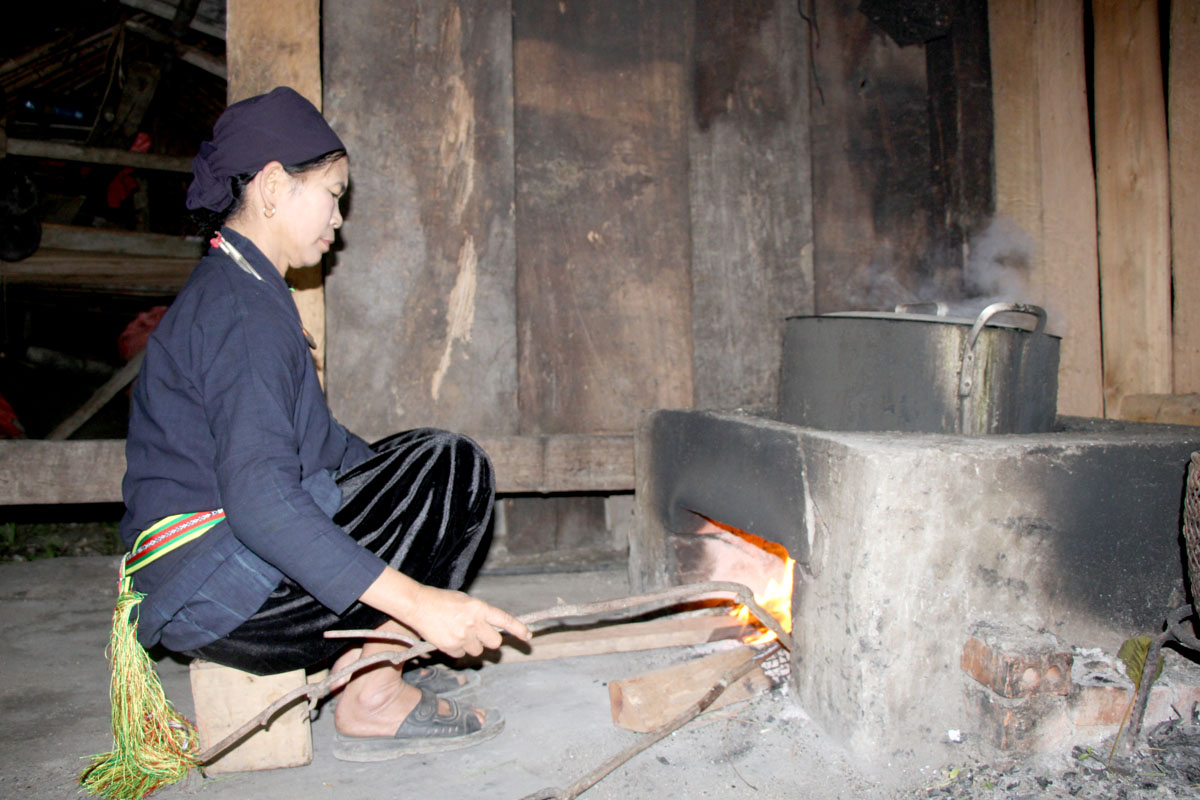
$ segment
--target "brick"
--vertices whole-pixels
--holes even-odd
[[[1049,635],[1014,633],[989,626],[980,626],[964,645],[960,662],[961,668],[979,683],[1002,697],[1015,698],[1068,694],[1071,686],[1072,653],[1055,648],[1056,642]]]
[[[976,732],[982,742],[1007,752],[1033,753],[1044,749],[1044,739],[1060,739],[1066,716],[1065,701],[1061,696],[1049,695],[1012,699],[1002,697],[992,691],[977,687],[968,693],[976,713]]]
[[[1119,725],[1123,721],[1132,699],[1132,690],[1114,686],[1081,686],[1071,700],[1071,717],[1075,725],[1085,727],[1103,725]]]

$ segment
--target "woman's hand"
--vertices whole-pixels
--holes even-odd
[[[421,586],[416,610],[410,618],[403,620],[426,640],[451,657],[466,655],[477,656],[485,650],[499,647],[502,640],[501,629],[528,641],[530,634],[525,626],[506,612],[461,592]]]
[[[528,642],[532,635],[526,626],[507,612],[461,592],[425,586],[389,567],[379,577],[359,599],[413,629],[423,638],[451,657],[477,656],[485,650],[498,647],[502,641],[501,630]]]

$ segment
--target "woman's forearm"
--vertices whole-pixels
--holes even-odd
[[[532,635],[525,625],[506,612],[461,592],[426,586],[390,567],[386,568],[360,597],[363,602],[387,614],[393,619],[411,628],[427,641],[452,657],[467,655],[477,656],[485,649],[499,647],[502,630],[528,642]]]

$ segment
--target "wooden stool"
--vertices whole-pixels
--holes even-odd
[[[201,751],[220,741],[280,697],[306,683],[306,673],[303,669],[267,676],[260,676],[201,660],[193,660],[189,670]],[[313,760],[308,705],[302,698],[278,713],[266,728],[260,728],[246,737],[204,768],[207,773],[214,774],[272,769],[307,765]],[[314,675],[317,681],[324,676]]]

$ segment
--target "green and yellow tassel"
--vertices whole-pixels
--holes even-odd
[[[91,763],[79,776],[80,785],[90,794],[110,800],[140,800],[162,787],[179,781],[197,766],[198,735],[193,724],[177,712],[165,695],[152,660],[137,641],[136,607],[145,596],[132,589],[132,580],[126,576],[122,565],[119,596],[114,610],[112,631],[107,652],[111,671],[110,697],[112,710],[113,748],[110,752],[91,756]]]

